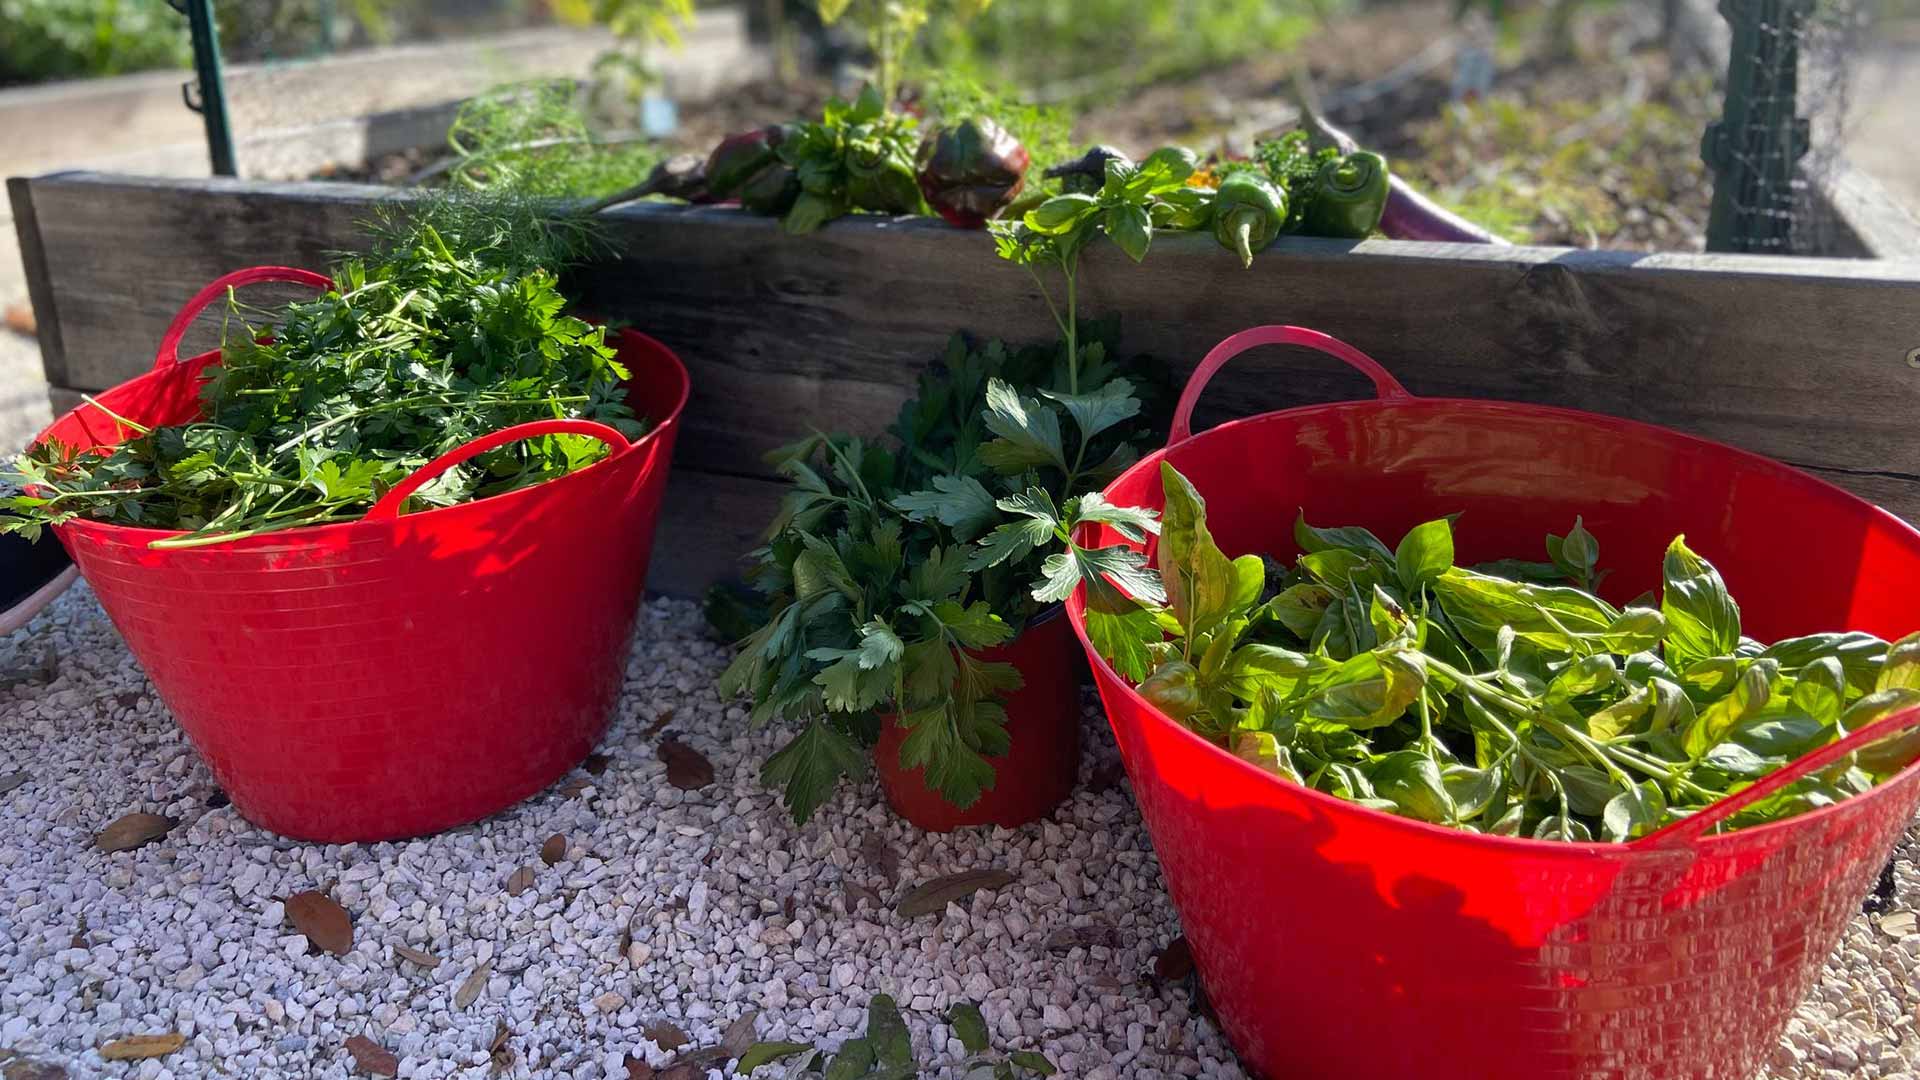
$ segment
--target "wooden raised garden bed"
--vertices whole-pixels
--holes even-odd
[[[1920,263],[1283,239],[1245,272],[1204,236],[1165,236],[1139,267],[1102,244],[1088,254],[1082,288],[1083,314],[1122,316],[1125,347],[1162,357],[1182,372],[1225,335],[1261,323],[1294,323],[1328,331],[1379,358],[1416,394],[1499,398],[1584,408],[1670,426],[1782,459],[1853,490],[1911,521],[1920,521]],[[804,239],[782,235],[776,222],[725,209],[637,205],[606,215],[618,258],[578,274],[570,287],[585,308],[661,338],[686,359],[694,382],[650,584],[683,595],[736,571],[736,557],[753,547],[781,489],[759,455],[816,428],[879,431],[954,331],[1015,341],[1045,340],[1054,329],[1028,275],[996,258],[987,237],[927,220],[846,219]],[[326,183],[148,179],[82,172],[8,181],[56,409],[146,370],[164,325],[192,292],[227,270],[259,264],[323,267],[329,254],[360,242],[356,223],[395,189]],[[1209,422],[1262,409],[1363,395],[1365,382],[1320,358],[1275,355],[1226,373],[1209,403]]]

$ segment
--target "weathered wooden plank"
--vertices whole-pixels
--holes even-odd
[[[747,567],[742,556],[760,546],[763,531],[773,517],[785,487],[774,481],[706,472],[689,465],[677,452],[649,565],[648,589],[668,595],[695,597],[715,582],[738,578]]]
[[[43,354],[43,366],[49,382],[57,384],[69,381],[62,359],[64,352],[57,313],[57,305],[33,206],[29,180],[22,178],[8,178],[7,185],[9,200],[31,304],[36,316],[36,332]]]
[[[1086,259],[1081,311],[1124,315],[1126,346],[1190,367],[1218,339],[1251,325],[1284,321],[1323,329],[1377,356],[1415,392],[1571,405],[1663,424],[1853,478],[1867,476],[1909,515],[1920,506],[1897,495],[1920,486],[1920,440],[1913,435],[1920,373],[1905,357],[1920,341],[1920,262],[1628,253],[1292,239],[1273,247],[1245,272],[1201,236],[1166,236],[1138,268],[1100,245]],[[995,258],[985,237],[922,221],[844,220],[809,238],[785,238],[771,222],[728,210],[647,206],[608,215],[619,260],[575,273],[569,286],[586,306],[654,332],[684,355],[695,381],[680,452],[688,466],[744,476],[765,475],[758,454],[813,427],[877,431],[954,330],[1031,341],[1053,332],[1033,279]],[[30,182],[71,386],[102,387],[140,369],[173,306],[216,273],[261,261],[314,265],[354,239],[353,224],[386,189],[337,185],[151,181],[71,173]],[[1252,355],[1222,375],[1205,411],[1220,416],[1363,394],[1365,381],[1320,357]]]

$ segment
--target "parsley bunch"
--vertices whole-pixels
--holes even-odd
[[[1028,529],[1027,500],[1069,501],[1096,490],[1134,461],[1153,424],[1129,423],[1144,412],[1158,419],[1167,403],[1165,379],[1143,358],[1122,366],[1108,358],[1117,324],[1083,327],[1092,339],[1073,354],[1045,345],[1011,351],[996,341],[975,349],[956,336],[941,371],[925,374],[891,430],[893,446],[844,435],[817,436],[777,452],[772,461],[793,484],[748,577],[769,600],[766,616],[719,682],[723,695],[750,694],[756,723],[782,718],[800,729],[767,763],[764,778],[784,787],[787,807],[804,823],[844,775],[862,773],[883,713],[894,713],[908,733],[901,751],[904,767],[924,766],[929,783],[956,806],[970,806],[995,783],[990,758],[1008,752],[1002,696],[1021,685],[1011,665],[983,660],[978,652],[1005,642],[1057,597],[1032,584],[1053,574],[1042,549],[1053,536]]]
[[[185,533],[155,546],[187,546],[296,527],[357,520],[386,492],[434,458],[488,432],[543,418],[589,418],[636,436],[644,430],[624,401],[624,371],[600,328],[568,315],[551,268],[577,250],[582,236],[542,224],[532,204],[455,202],[431,203],[409,218],[387,217],[375,253],[334,266],[335,290],[273,313],[278,327],[245,326],[244,312],[230,300],[236,323],[218,364],[208,368],[200,420],[150,429],[133,418],[114,417],[138,435],[104,452],[84,451],[50,440],[19,457],[11,479],[32,491],[0,502],[0,529],[30,535],[74,517]],[[444,506],[525,486],[589,465],[607,454],[605,445],[584,436],[561,435],[521,441],[480,456],[428,484],[410,500],[420,506]]]

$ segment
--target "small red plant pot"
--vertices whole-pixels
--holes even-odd
[[[877,770],[890,807],[915,826],[934,833],[976,826],[1019,827],[1043,817],[1069,795],[1076,781],[1081,755],[1079,693],[1081,659],[1070,623],[1057,607],[1043,614],[1007,644],[983,651],[984,660],[1010,663],[1020,672],[1024,685],[1005,700],[1010,747],[1006,756],[988,758],[995,770],[995,783],[970,808],[957,808],[926,782],[923,767],[902,768],[899,755],[907,733],[892,715],[884,716],[875,753]]]

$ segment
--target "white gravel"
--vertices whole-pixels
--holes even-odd
[[[892,817],[870,787],[846,795],[806,829],[795,829],[756,776],[774,736],[745,734],[742,713],[717,701],[709,687],[726,651],[705,639],[693,604],[657,600],[647,605],[603,774],[570,795],[564,784],[481,824],[413,843],[335,846],[288,842],[250,826],[228,807],[208,808],[214,786],[83,584],[0,647],[0,777],[24,771],[30,778],[0,801],[0,1074],[27,1078],[30,1059],[77,1077],[344,1077],[359,1074],[343,1044],[360,1035],[395,1053],[400,1077],[495,1076],[489,1048],[503,1025],[512,1062],[497,1075],[628,1080],[628,1054],[661,1066],[672,1058],[643,1032],[664,1019],[707,1047],[750,1012],[760,1037],[832,1045],[862,1030],[866,1000],[882,990],[897,996],[928,1064],[959,1057],[940,1016],[953,1000],[979,1000],[1001,1046],[1042,1048],[1070,1078],[1242,1077],[1219,1033],[1195,1013],[1186,988],[1145,979],[1157,949],[1179,931],[1126,783],[1095,794],[1085,784],[1052,820],[1022,829],[927,836]],[[1858,918],[1765,1074],[1777,1079],[1914,1076],[1920,933],[1882,931],[1883,914]],[[897,917],[890,906],[909,886],[963,869],[1011,869],[1016,884],[917,920]],[[286,921],[283,899],[306,889],[326,890],[354,916],[353,950],[342,958],[315,950]],[[645,728],[671,713],[667,727],[713,760],[716,783],[690,794],[669,786]],[[156,844],[108,856],[91,848],[95,831],[136,809],[182,819]],[[96,1048],[126,1035],[181,1033],[186,1045],[163,1059],[103,1064]],[[1115,752],[1103,721],[1088,708],[1086,778],[1114,768]],[[1110,927],[1118,944],[1048,949],[1057,932],[1076,927]],[[1920,872],[1903,856],[1896,913],[1920,894]],[[538,849],[555,832],[568,837],[566,859],[546,868]],[[399,944],[442,958],[431,972],[394,953]],[[505,882],[520,867],[533,867],[533,885],[510,897]],[[476,999],[461,1010],[455,994],[484,965]],[[886,878],[887,851],[899,859],[899,880]]]

